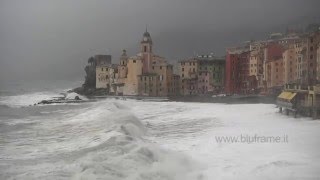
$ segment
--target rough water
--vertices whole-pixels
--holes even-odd
[[[148,102],[133,100],[123,100],[107,99],[96,102],[34,106],[27,106],[41,99],[59,95],[55,91],[43,91],[39,92],[26,92],[14,95],[2,93],[0,100],[0,179],[92,179],[129,180],[133,179],[144,180],[189,180],[238,179],[320,179],[320,173],[320,121],[307,118],[294,118],[279,114],[275,105],[267,104],[239,104],[235,105],[200,103],[158,102]],[[238,136],[243,134],[252,136],[256,134],[260,136],[288,136],[288,142],[276,143],[239,143],[217,142],[215,137]]]

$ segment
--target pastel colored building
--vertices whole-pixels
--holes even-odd
[[[276,91],[281,88],[281,87],[284,83],[284,75],[283,56],[284,48],[281,44],[275,43],[269,43],[264,49],[264,72],[265,90],[270,93]],[[281,76],[278,74],[280,69],[281,69]],[[277,75],[274,75],[276,71]],[[283,84],[278,84],[281,82]]]
[[[294,47],[292,43],[288,48],[284,50],[283,55],[284,74],[284,82],[285,84],[290,83],[296,83],[297,77],[297,55]]]
[[[284,68],[283,61],[282,57],[276,57],[269,59],[266,63],[266,76],[267,86],[270,90],[270,91],[278,88],[281,89],[284,84]]]
[[[198,64],[198,74],[200,78],[198,82],[203,84],[199,86],[203,93],[212,93],[216,94],[217,93],[221,93],[224,91],[225,71],[225,58],[223,57],[216,57],[211,54],[212,55],[203,55],[197,56]],[[204,92],[203,89],[208,89]],[[203,82],[207,82],[204,85]]]
[[[197,59],[193,58],[190,59],[184,60],[178,62],[178,70],[181,80],[180,78],[181,82],[180,94],[183,95],[194,95],[198,93],[197,88],[198,90],[198,86],[197,84],[198,82],[197,77],[198,63]]]
[[[211,54],[209,55],[201,55],[184,60],[178,62],[178,69],[181,80],[181,94],[184,95],[207,94],[213,94],[222,93],[224,89],[224,82],[225,58],[219,58],[215,57]]]
[[[128,69],[127,73],[127,77],[125,80],[125,82],[123,90],[123,94],[126,95],[134,96],[139,95],[138,89],[139,77],[137,77],[143,74],[143,61],[141,56],[133,56],[127,59],[127,69]]]
[[[307,68],[306,66],[307,72],[307,84],[311,85],[315,85],[319,79],[317,79],[317,48],[320,42],[320,30],[317,31],[309,34],[308,33],[307,40],[306,54]]]
[[[249,67],[250,61],[250,52],[249,48],[245,47],[239,47],[237,48],[231,48],[227,50],[226,60],[225,71],[225,90],[226,94],[248,94],[253,93],[255,86],[256,88],[256,83],[254,79],[250,79]]]

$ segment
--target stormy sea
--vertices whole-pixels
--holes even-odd
[[[60,82],[12,83],[0,86],[0,179],[77,179],[138,180],[204,180],[227,179],[320,179],[320,121],[302,117],[296,118],[279,113],[275,104],[228,104],[206,103],[164,102],[125,99],[118,99],[110,98],[81,103],[39,105],[33,106],[39,101],[56,97],[81,84],[81,82],[72,82]],[[267,142],[261,140],[266,137],[279,137],[287,137],[277,142]],[[230,137],[240,138],[241,142],[230,142]],[[254,141],[247,137],[260,137],[259,141]],[[75,94],[66,94],[67,97]]]

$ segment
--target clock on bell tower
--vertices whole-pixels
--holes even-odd
[[[152,40],[150,34],[147,30],[146,28],[145,34],[144,32],[143,37],[141,43],[141,52],[144,53],[152,53]]]

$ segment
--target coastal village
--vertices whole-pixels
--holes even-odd
[[[209,97],[218,96],[249,96],[253,95],[277,97],[277,105],[282,113],[283,108],[288,115],[291,112],[302,114],[316,118],[319,112],[320,100],[320,26],[316,24],[311,24],[303,32],[287,29],[286,33],[272,33],[267,40],[251,41],[245,42],[235,47],[227,48],[225,57],[218,57],[211,53],[204,55],[198,55],[185,59],[179,60],[175,67],[167,61],[164,57],[154,54],[153,49],[153,42],[150,33],[146,30],[143,34],[140,44],[140,52],[133,56],[128,56],[126,50],[123,50],[118,64],[113,64],[111,55],[96,55],[88,59],[88,64],[85,69],[87,75],[83,87],[86,89],[94,89],[107,95],[122,96],[156,97],[199,96],[205,96]]]

